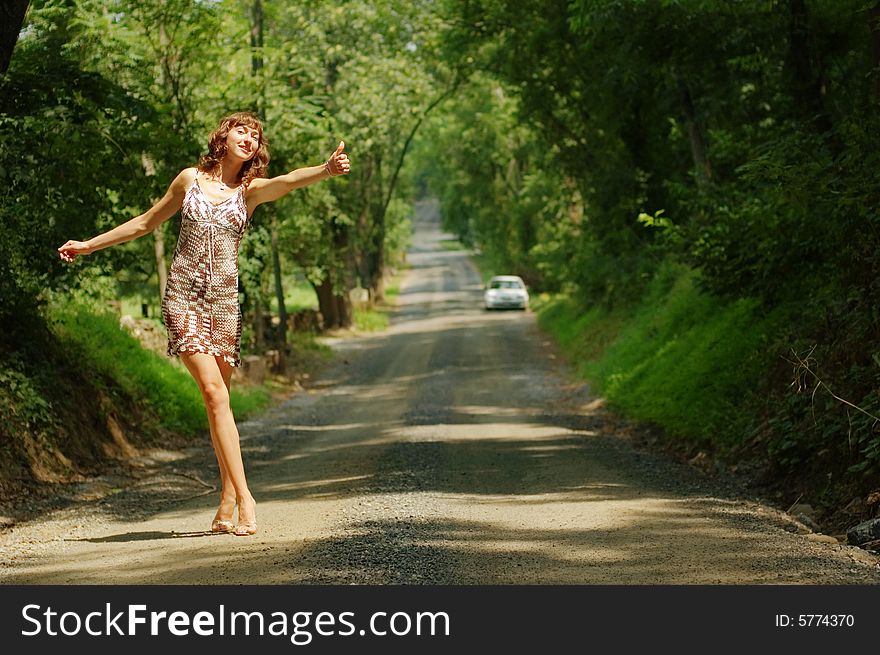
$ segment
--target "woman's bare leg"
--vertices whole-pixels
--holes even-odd
[[[234,524],[234,517],[236,501],[236,492],[234,484],[226,464],[222,455],[222,450],[219,444],[214,428],[209,419],[209,424],[213,448],[217,459],[220,472],[221,482],[221,494],[220,503],[214,521],[223,521],[226,526]],[[230,391],[231,373],[228,377],[224,375],[221,368],[221,374],[228,393]]]
[[[239,534],[247,534],[252,531],[242,528],[242,526],[252,526],[255,531],[255,501],[249,490],[245,485],[245,493],[237,493],[236,498],[239,511],[239,527],[235,530]],[[231,392],[231,379],[234,369],[228,362],[221,357],[217,357],[216,361],[219,368],[228,393]],[[237,449],[239,461],[241,461],[240,447],[240,441],[237,429],[235,427],[235,442]]]
[[[241,455],[239,435],[229,403],[232,367],[221,358],[201,353],[180,353],[181,359],[196,381],[205,404],[212,441],[220,468],[222,485],[221,504],[218,515],[227,508],[232,498],[239,503],[239,523],[253,522],[255,513],[255,503],[248,487]]]

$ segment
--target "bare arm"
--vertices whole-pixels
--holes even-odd
[[[247,191],[247,201],[249,215],[260,204],[274,201],[295,189],[307,186],[327,178],[348,173],[350,169],[350,163],[347,155],[343,151],[345,146],[344,142],[340,142],[339,146],[324,165],[300,168],[283,175],[272,178],[256,178],[250,184]]]
[[[174,179],[163,197],[144,213],[106,232],[85,241],[70,240],[58,249],[62,261],[71,262],[79,255],[88,255],[98,250],[129,241],[149,233],[172,216],[180,209],[187,189],[195,177],[196,169],[190,168],[184,170]]]

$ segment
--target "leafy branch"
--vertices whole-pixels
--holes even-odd
[[[820,388],[825,390],[831,397],[848,407],[859,412],[874,420],[873,427],[880,421],[880,417],[837,395],[831,389],[818,375],[814,370],[817,362],[813,356],[816,347],[815,345],[802,357],[792,347],[791,352],[795,361],[783,358],[794,366],[794,379],[789,386],[794,387],[796,393],[802,393],[812,386],[811,401],[811,410],[815,403],[815,397]],[[852,447],[852,423],[850,419],[848,439]],[[814,386],[812,380],[816,381]],[[849,417],[849,410],[846,411]]]

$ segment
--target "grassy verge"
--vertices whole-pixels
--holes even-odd
[[[495,267],[490,260],[489,256],[484,253],[471,253],[471,261],[473,262],[480,274],[483,286],[485,286],[495,274]]]
[[[140,337],[152,345],[146,347],[120,325],[118,314],[102,307],[102,301],[86,297],[80,300],[50,300],[44,314],[31,316],[26,331],[27,339],[18,339],[16,350],[0,353],[0,491],[4,492],[0,510],[16,518],[27,514],[16,509],[14,499],[22,494],[51,494],[52,485],[95,475],[130,457],[139,448],[160,445],[174,449],[205,435],[207,428],[204,406],[194,381],[178,360],[165,357],[153,341],[149,326],[139,324],[147,332]],[[332,351],[307,334],[290,334],[286,376],[268,376],[260,387],[245,383],[233,384],[231,402],[237,419],[243,419],[299,388],[302,381],[323,364]]]
[[[876,513],[870,509],[878,483],[876,413],[876,392],[859,403],[875,413],[866,417],[816,385],[816,380],[799,372],[800,389],[792,386],[791,351],[815,353],[812,365],[825,364],[824,374],[840,388],[851,378],[858,381],[858,347],[849,347],[841,340],[817,349],[816,344],[828,314],[805,315],[802,297],[781,301],[769,310],[750,300],[723,299],[699,292],[694,271],[668,262],[662,266],[635,303],[613,307],[585,306],[569,296],[533,294],[531,304],[542,327],[555,338],[581,376],[622,416],[662,428],[664,446],[678,455],[709,454],[695,460],[712,472],[719,461],[742,473],[754,490],[786,507],[801,499],[819,509],[817,519],[828,534],[839,533]]]
[[[381,331],[388,328],[390,321],[387,308],[377,305],[367,306],[355,307],[353,313],[353,321],[354,327],[358,330],[366,332],[372,332]]]
[[[669,264],[660,271],[639,303],[626,309],[609,310],[599,307],[583,309],[568,297],[540,298],[535,305],[541,325],[556,338],[582,375],[589,380],[605,398],[627,416],[662,426],[669,433],[723,448],[732,447],[747,434],[756,381],[767,377],[766,347],[768,336],[774,332],[774,316],[761,316],[752,303],[746,301],[728,302],[700,293],[689,270]]]
[[[467,250],[467,247],[462,244],[458,239],[451,238],[449,239],[444,239],[440,240],[439,244],[444,250],[453,251],[462,251]]]
[[[144,405],[159,418],[165,429],[184,435],[195,434],[206,430],[205,413],[200,395],[190,375],[184,368],[157,354],[143,348],[136,339],[120,328],[118,318],[111,313],[98,313],[82,306],[68,306],[54,311],[54,332],[67,349],[99,373],[103,379],[111,380],[129,394],[141,398]],[[268,389],[259,387],[233,387],[231,401],[236,416],[242,418],[266,406],[271,398]]]
[[[316,294],[312,286],[306,281],[298,277],[291,276],[287,276],[284,283],[285,297],[285,308],[288,314],[296,312],[305,309],[318,309],[318,302]],[[278,314],[278,305],[277,298],[273,292],[269,302],[269,312]]]
[[[381,303],[376,303],[354,307],[353,314],[354,327],[360,331],[371,332],[381,331],[387,329],[390,323],[390,314],[396,305],[400,292],[400,288],[403,272],[399,270],[387,284],[385,290],[385,300]]]

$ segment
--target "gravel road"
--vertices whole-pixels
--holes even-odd
[[[338,360],[311,388],[240,426],[245,462],[258,503],[258,534],[248,539],[206,532],[214,511],[215,464],[207,447],[142,453],[136,479],[101,478],[73,487],[73,501],[34,520],[18,523],[0,534],[0,582],[7,584],[111,583],[116,584],[506,584],[510,583],[717,584],[803,583],[814,584],[877,584],[880,576],[876,557],[821,536],[796,533],[799,526],[784,514],[747,498],[732,485],[707,478],[696,470],[635,448],[585,385],[575,382],[528,312],[483,312],[479,277],[464,252],[443,248],[434,205],[420,204],[407,274],[391,329],[378,335],[330,339]]]

